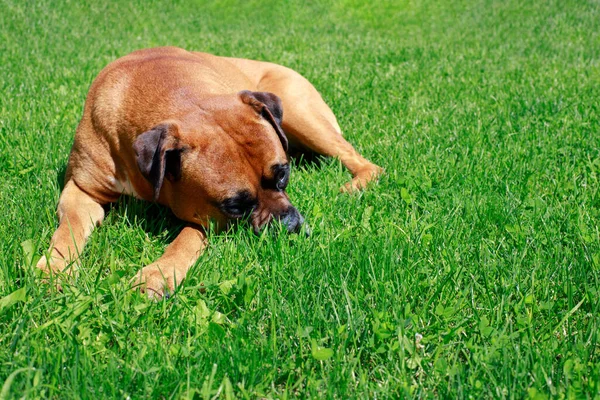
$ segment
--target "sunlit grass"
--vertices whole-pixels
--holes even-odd
[[[35,2],[0,1],[0,382],[0,398],[164,398],[259,397],[396,398],[400,397],[485,398],[596,397],[600,395],[599,303],[600,114],[600,5],[596,2],[475,1],[443,2],[428,1],[242,2],[220,1],[205,5],[189,2]],[[368,158],[387,170],[380,182],[359,195],[342,195],[337,189],[351,177],[337,160],[295,164],[288,193],[313,229],[310,237],[269,234],[257,237],[244,227],[211,237],[210,245],[175,296],[156,304],[128,290],[130,277],[158,257],[181,226],[165,208],[125,198],[112,207],[85,249],[80,276],[61,293],[48,293],[30,267],[46,248],[56,224],[55,210],[72,139],[91,80],[108,62],[138,48],[172,45],[219,54],[273,61],[294,68],[311,80],[334,110],[347,138]]]

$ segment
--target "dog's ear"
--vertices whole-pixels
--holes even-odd
[[[153,185],[153,201],[157,200],[165,177],[172,182],[180,179],[181,173],[181,155],[182,149],[177,138],[178,128],[176,124],[172,123],[165,123],[157,126],[148,131],[141,134],[137,137],[133,144],[133,148],[135,152],[137,163],[141,173]]]
[[[240,97],[244,103],[251,105],[255,110],[273,126],[280,140],[285,151],[288,152],[288,141],[286,136],[281,127],[283,116],[283,111],[281,99],[273,93],[267,92],[254,92],[247,90],[239,92]]]

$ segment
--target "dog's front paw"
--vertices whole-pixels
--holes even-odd
[[[176,280],[175,271],[173,268],[159,266],[159,265],[155,263],[145,267],[141,270],[139,272],[136,278],[136,283],[135,287],[139,288],[140,292],[147,294],[148,298],[152,299],[159,300],[173,292],[175,287]]]
[[[64,258],[44,255],[40,259],[36,265],[36,268],[41,271],[45,275],[49,275],[59,273],[66,272],[70,269],[67,270],[68,264]]]
[[[52,284],[58,291],[62,291],[62,287],[61,283],[68,279],[70,277],[76,275],[77,267],[77,261],[73,261],[69,262],[61,257],[43,255],[36,265],[36,269],[38,270],[41,277],[41,284]]]
[[[359,191],[365,189],[369,183],[375,181],[384,173],[384,169],[374,164],[369,163],[369,165],[357,172],[352,180],[340,188],[340,191],[344,193],[350,193]]]

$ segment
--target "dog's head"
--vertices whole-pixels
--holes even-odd
[[[290,232],[298,232],[304,220],[290,201],[285,191],[290,175],[290,168],[287,156],[288,141],[281,127],[283,112],[280,99],[272,93],[243,91],[235,95],[213,97],[205,100],[200,111],[196,111],[162,123],[137,137],[133,145],[140,171],[152,187],[155,200],[159,198],[170,207],[178,218],[205,226],[212,220],[222,227],[229,221],[248,217],[256,232],[274,219],[282,222]]]

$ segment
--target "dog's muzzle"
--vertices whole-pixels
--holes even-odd
[[[286,227],[289,233],[299,233],[304,222],[304,218],[298,211],[295,207],[291,206],[283,213],[276,218],[280,221],[281,225],[282,224]]]

